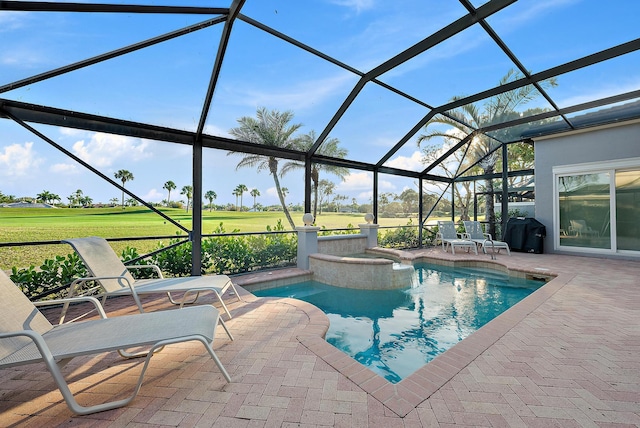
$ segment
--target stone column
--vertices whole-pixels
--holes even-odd
[[[321,227],[312,226],[313,222],[313,214],[308,213],[303,216],[304,226],[295,227],[298,235],[297,256],[297,268],[308,270],[309,268],[309,255],[318,252],[318,238],[317,234]]]
[[[366,248],[371,248],[379,246],[377,241],[379,225],[377,224],[372,224],[369,223],[365,224],[359,224],[360,232],[363,235],[367,236],[367,241]]]

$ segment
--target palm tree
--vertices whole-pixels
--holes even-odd
[[[320,171],[324,171],[336,175],[343,181],[349,173],[348,168],[331,165],[312,163],[311,168],[312,191],[314,195],[313,200],[313,215],[316,219],[318,206],[318,198],[320,175]],[[337,138],[331,138],[327,137],[319,147],[317,153],[325,156],[344,159],[348,153],[347,149],[338,147],[340,142]],[[303,149],[308,151],[315,143],[317,138],[314,129],[307,134],[303,134],[300,138]],[[287,162],[282,169],[281,176],[292,169],[304,168],[304,165],[299,162]]]
[[[91,197],[87,196],[83,196],[79,199],[79,203],[84,207],[88,207],[92,205],[93,201],[93,200]]]
[[[247,186],[243,184],[239,184],[236,188],[235,191],[240,197],[240,211],[243,211],[243,193],[247,191],[249,191],[248,190]]]
[[[321,179],[318,184],[319,192],[319,203],[318,203],[320,210],[320,215],[322,212],[322,206],[326,198],[326,201],[333,193],[335,189],[335,183],[325,179]]]
[[[235,205],[234,205],[236,212],[238,209],[238,202],[239,192],[237,188],[232,191],[232,196],[233,194],[236,198]]]
[[[170,181],[165,182],[162,188],[168,191],[167,204],[168,207],[170,204],[170,195],[171,191],[176,189],[176,185],[173,181],[169,180]]]
[[[255,188],[250,191],[250,195],[254,198],[253,204],[253,208],[255,212],[256,210],[256,197],[260,196],[260,191],[257,189]]]
[[[81,189],[77,189],[76,191],[66,198],[69,200],[69,206],[72,207],[72,206],[80,204],[80,199],[81,199],[83,195],[83,191]]]
[[[238,119],[239,126],[230,130],[230,134],[243,141],[278,148],[300,150],[301,146],[298,138],[292,136],[303,124],[289,124],[293,118],[293,113],[289,111],[285,112],[279,112],[275,110],[270,111],[263,107],[257,110],[256,118],[245,116]],[[236,168],[249,167],[256,168],[258,172],[266,169],[272,175],[280,201],[287,219],[292,229],[296,228],[285,202],[278,175],[278,158],[272,156],[235,152],[231,151],[228,155],[240,154],[242,158]]]
[[[51,200],[54,195],[50,192],[45,190],[40,193],[36,195],[36,200],[39,200],[46,204],[47,203]]]
[[[134,178],[133,174],[127,170],[122,169],[117,171],[114,175],[115,178],[120,180],[122,183],[123,189],[127,181],[132,181]],[[124,190],[122,190],[122,209],[124,209]]]
[[[188,212],[190,204],[191,199],[193,194],[193,187],[190,185],[184,185],[181,190],[181,194],[186,196],[187,200],[186,207],[186,211]]]
[[[519,106],[525,104],[534,99],[540,94],[534,85],[528,85],[496,95],[488,100],[480,109],[474,104],[468,104],[450,111],[448,116],[437,115],[424,127],[425,131],[429,124],[437,123],[446,125],[460,132],[452,134],[451,129],[442,131],[434,130],[419,136],[417,141],[418,145],[435,137],[444,138],[445,140],[458,142],[464,139],[476,129],[482,128],[495,123],[499,123],[520,117],[520,113],[515,110]],[[470,144],[468,154],[471,158],[473,164],[477,162],[484,175],[494,174],[499,155],[495,149],[500,145],[499,141],[485,134],[475,135]],[[487,198],[487,204],[486,208],[490,234],[495,237],[495,212],[493,200],[494,184],[491,178],[485,178]],[[512,69],[500,80],[500,86],[523,77],[521,73]],[[557,86],[556,78],[538,82],[542,88]],[[527,110],[522,115],[530,115]],[[461,97],[453,97],[454,101]],[[540,111],[538,108],[531,111]]]
[[[116,197],[109,199],[110,204],[111,204],[115,206],[117,204],[118,200],[118,198]]]
[[[213,201],[213,200],[217,198],[217,195],[215,191],[211,190],[209,190],[204,195],[207,200],[209,200],[209,208],[210,212],[212,211]]]

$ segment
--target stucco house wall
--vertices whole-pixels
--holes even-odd
[[[640,157],[640,121],[621,125],[609,126],[591,130],[565,134],[534,140],[535,154],[535,192],[536,198],[535,217],[546,226],[547,235],[544,244],[544,252],[554,252],[553,239],[555,233],[553,221],[554,217],[553,206],[553,168],[559,166],[608,161]]]

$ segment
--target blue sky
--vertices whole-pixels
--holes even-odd
[[[196,129],[222,27],[216,25],[189,35],[54,78],[0,94],[4,98],[191,130]],[[254,116],[258,107],[295,112],[294,123],[302,123],[301,132],[321,131],[358,80],[356,76],[269,35],[239,20],[233,30],[205,129],[207,133],[228,137],[240,116]],[[458,1],[428,1],[336,0],[280,1],[248,0],[241,12],[364,73],[467,13]],[[0,86],[203,21],[208,17],[180,16],[0,12]],[[614,0],[604,6],[600,0],[522,0],[488,19],[489,24],[533,73],[636,38],[640,1]],[[513,65],[477,25],[379,78],[435,107],[448,101],[455,95],[467,95],[493,87]],[[191,148],[153,141],[34,124],[37,129],[111,178],[118,169],[127,169],[136,177],[125,186],[152,203],[167,198],[163,183],[171,179],[178,187],[170,199],[179,198],[180,187],[191,183]],[[10,120],[0,120],[0,192],[17,196],[34,196],[45,189],[66,198],[79,188],[97,203],[120,197],[121,192]],[[350,152],[347,158],[374,163],[429,111],[373,84],[368,84],[331,133]],[[639,54],[631,54],[604,64],[559,77],[559,85],[548,93],[560,107],[640,88]],[[267,173],[235,168],[239,159],[222,151],[204,150],[203,190],[215,190],[218,204],[234,203],[233,189],[240,183],[260,191],[258,202],[264,205],[278,204],[272,179]],[[372,175],[353,170],[346,180],[338,185],[336,192],[364,203],[371,199]],[[413,139],[386,164],[416,171],[423,168],[419,149]],[[301,171],[288,174],[281,181],[289,190],[288,202],[303,203],[303,180]],[[397,193],[416,184],[410,179],[380,176],[380,191]],[[227,2],[192,1],[176,4],[226,6]],[[528,106],[548,107],[542,97]],[[171,2],[142,1],[149,4],[167,4]],[[253,199],[245,194],[245,206]]]

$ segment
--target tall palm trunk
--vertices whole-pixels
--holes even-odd
[[[493,239],[497,239],[496,234],[495,220],[496,221],[494,202],[494,188],[493,179],[489,178],[485,180],[487,193],[486,198],[486,207],[487,219],[489,223],[489,232]],[[493,166],[492,166],[485,169],[484,174],[492,174],[494,170]],[[504,204],[507,201],[503,201]]]
[[[311,175],[311,177],[314,189],[314,202],[313,213],[314,219],[317,218],[318,195],[319,170],[314,166],[312,166]]]
[[[277,170],[277,159],[273,158],[269,158],[269,168],[272,176],[273,176],[277,191],[280,202],[283,208],[284,213],[292,229],[295,230],[295,225],[290,214],[288,209],[287,209],[284,197],[278,177]]]

